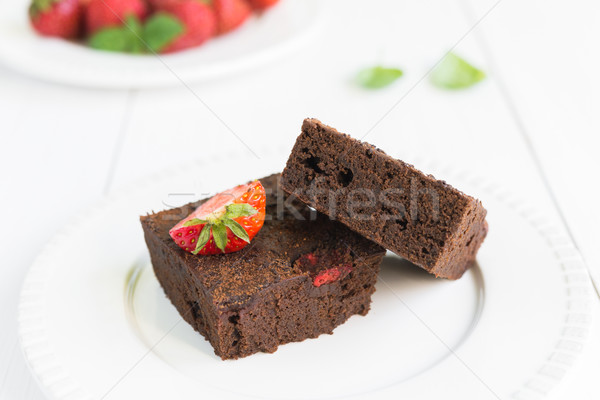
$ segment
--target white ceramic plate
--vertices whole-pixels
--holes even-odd
[[[40,37],[30,28],[27,18],[27,7],[31,0],[11,0],[0,3],[0,62],[18,71],[41,79],[79,86],[105,88],[135,88],[180,85],[182,80],[186,84],[215,78],[261,65],[296,50],[316,35],[321,7],[318,0],[283,0],[269,11],[254,17],[239,29],[229,34],[216,38],[197,48],[170,55],[155,56],[151,55],[139,56],[97,51],[79,44],[57,39]]]
[[[271,151],[273,155],[247,161],[245,171],[227,169],[224,159],[209,160],[212,169],[224,172],[217,177],[204,173],[203,164],[192,165],[180,172],[161,174],[104,201],[69,226],[50,243],[31,268],[22,292],[19,323],[22,346],[32,369],[50,399],[195,399],[238,398],[305,399],[351,397],[363,398],[450,399],[545,398],[564,378],[581,354],[590,322],[591,290],[583,262],[565,235],[492,186],[460,173],[419,162],[420,167],[481,198],[489,211],[490,232],[480,252],[477,265],[456,282],[438,280],[394,256],[386,255],[370,312],[366,317],[354,316],[330,335],[282,346],[275,354],[259,354],[235,361],[220,361],[208,343],[183,321],[165,297],[148,264],[138,216],[146,212],[186,203],[194,198],[230,187],[240,182],[282,169],[287,151]]]

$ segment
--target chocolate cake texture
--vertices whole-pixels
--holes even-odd
[[[303,124],[301,133],[296,142],[282,175],[281,184],[284,190],[306,204],[342,223],[347,227],[439,277],[457,279],[474,263],[477,252],[487,234],[486,210],[480,201],[454,188],[445,182],[423,173],[411,165],[391,157],[381,150],[337,131],[315,119],[306,119]]]
[[[355,314],[366,315],[369,309],[380,263],[385,252],[383,248],[324,215],[313,211],[300,202],[290,202],[278,187],[279,174],[260,179],[267,192],[266,220],[263,227],[249,245],[235,253],[207,256],[197,256],[181,250],[169,235],[169,230],[183,216],[189,215],[202,201],[186,206],[140,217],[155,274],[167,296],[184,319],[210,342],[216,354],[223,359],[234,359],[258,352],[273,352],[284,343],[301,341],[329,332]]]

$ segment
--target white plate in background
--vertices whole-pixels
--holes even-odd
[[[277,5],[262,14],[254,16],[240,28],[228,34],[212,39],[200,47],[168,55],[130,55],[95,50],[74,42],[37,35],[29,25],[27,11],[30,0],[11,0],[0,3],[0,62],[17,71],[45,80],[77,86],[101,88],[136,88],[169,86],[193,83],[221,77],[262,65],[297,50],[317,34],[320,11],[323,6],[319,0],[283,0]]]

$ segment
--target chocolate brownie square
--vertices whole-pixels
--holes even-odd
[[[486,211],[480,202],[430,175],[426,175],[411,165],[391,157],[379,149],[343,134],[315,119],[306,119],[282,175],[281,184],[284,190],[319,211],[344,224],[356,232],[390,250],[439,277],[458,279],[473,264],[478,250],[487,233]]]
[[[198,256],[182,251],[169,235],[169,229],[205,200],[182,207],[141,217],[141,221],[155,274],[168,297],[184,319],[210,342],[216,354],[223,359],[234,359],[258,352],[274,352],[281,344],[300,341],[330,332],[354,314],[367,315],[381,260],[385,252],[383,248],[324,215],[315,212],[302,203],[290,201],[278,187],[279,174],[260,179],[267,193],[266,219],[263,227],[248,246],[235,253],[207,256]]]

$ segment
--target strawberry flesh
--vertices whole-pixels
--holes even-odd
[[[327,251],[323,249],[318,249],[313,252],[304,254],[298,258],[294,264],[294,268],[297,268],[304,272],[308,273],[315,287],[319,287],[345,278],[353,269],[349,250],[345,251],[339,250]]]

